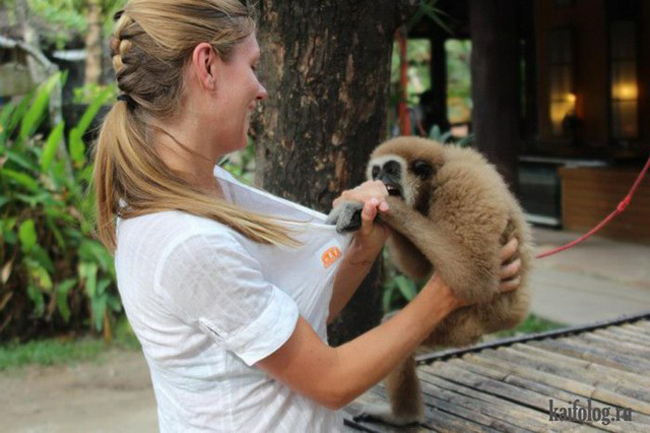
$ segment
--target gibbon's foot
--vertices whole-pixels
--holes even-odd
[[[359,414],[352,418],[356,421],[367,421],[382,422],[390,425],[402,427],[402,426],[415,425],[423,421],[423,417],[417,414],[400,416],[393,414],[389,404],[365,404]]]
[[[352,232],[361,228],[362,222],[361,214],[363,207],[363,203],[355,201],[344,201],[331,211],[326,221],[326,224],[336,225],[336,229],[338,233]]]

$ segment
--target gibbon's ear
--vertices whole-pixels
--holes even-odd
[[[216,72],[220,62],[220,59],[210,44],[203,42],[195,47],[192,54],[191,64],[190,67],[196,77],[198,82],[203,89],[210,91],[214,91],[217,85]]]

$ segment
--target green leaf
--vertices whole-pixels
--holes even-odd
[[[106,102],[112,93],[112,89],[110,87],[106,87],[87,108],[78,123],[74,129],[78,132],[80,136],[84,135],[90,126],[93,120],[101,108]]]
[[[98,295],[104,295],[106,292],[106,288],[111,284],[111,280],[106,278],[101,278],[97,285],[97,291]]]
[[[61,73],[55,73],[47,80],[39,86],[36,96],[22,120],[20,133],[20,137],[22,140],[26,140],[35,132],[39,125],[41,123],[48,108],[49,98],[52,91],[61,78]]]
[[[4,144],[9,134],[7,130],[12,112],[14,111],[15,107],[13,103],[10,102],[4,105],[0,111],[0,144]]]
[[[0,168],[0,173],[9,178],[17,182],[17,183],[34,192],[39,192],[39,183],[33,178],[27,174],[9,169],[4,168]]]
[[[122,305],[118,296],[110,296],[108,299],[108,304],[111,309],[116,312],[120,312],[122,309]]]
[[[83,261],[96,262],[100,264],[102,270],[109,272],[114,269],[114,259],[102,244],[96,241],[86,239],[80,244],[78,252],[80,257]]]
[[[52,131],[49,135],[43,148],[43,152],[40,158],[40,166],[42,172],[47,173],[54,158],[56,154],[57,149],[62,139],[64,130],[65,122],[60,122]]]
[[[55,288],[56,300],[57,308],[62,317],[67,324],[71,315],[68,303],[68,293],[77,283],[76,279],[67,279],[62,282],[57,284]]]
[[[42,291],[36,286],[30,282],[27,287],[27,293],[29,298],[34,304],[34,314],[37,316],[42,316],[44,309],[44,299]]]
[[[417,294],[417,291],[414,283],[409,279],[402,275],[398,275],[395,279],[395,281],[400,291],[405,298],[409,301],[413,300]]]
[[[78,267],[78,271],[79,275],[84,281],[84,285],[85,291],[87,295],[91,300],[96,298],[97,292],[97,274],[98,268],[97,264],[93,263],[85,262],[81,262]]]
[[[35,244],[37,240],[37,236],[35,228],[35,224],[33,219],[28,219],[21,224],[19,230],[19,238],[24,252],[29,253],[33,249]]]
[[[55,271],[54,265],[51,259],[47,250],[40,245],[36,244],[31,251],[31,258],[35,260],[38,264],[40,266],[44,267],[48,272],[52,273],[56,272]]]
[[[384,285],[384,291],[382,297],[382,305],[384,313],[391,311],[392,301],[394,292],[397,287],[396,283],[390,282],[392,283]]]
[[[12,161],[21,167],[29,171],[37,171],[38,168],[36,164],[21,154],[11,150],[6,150],[5,152],[8,161]]]
[[[64,250],[66,249],[66,241],[61,231],[52,217],[49,214],[46,218],[46,224],[53,234],[56,240],[59,247]],[[48,212],[52,212],[49,209]]]
[[[103,320],[107,305],[107,296],[106,294],[96,297],[91,300],[91,306],[94,323],[95,328],[97,331],[101,331],[103,327]]]
[[[9,137],[19,123],[20,123],[30,106],[30,104],[33,99],[33,92],[30,92],[29,94],[22,98],[16,109],[12,113],[10,117],[8,125],[5,131],[6,135]]]
[[[37,283],[40,288],[47,292],[51,291],[53,286],[51,278],[49,274],[45,268],[41,266],[38,266],[31,269],[32,276]]]
[[[78,130],[74,129],[70,131],[69,140],[69,145],[70,155],[72,159],[76,164],[81,165],[85,164],[85,150],[86,148],[83,142],[82,137]]]

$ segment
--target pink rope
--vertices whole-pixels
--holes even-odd
[[[543,253],[538,254],[535,258],[541,259],[568,249],[584,241],[597,232],[616,216],[624,211],[630,203],[633,196],[645,175],[650,167],[650,157],[645,166],[639,175],[625,198],[618,204],[616,209],[612,212],[601,222],[587,233],[575,240],[565,245]]]

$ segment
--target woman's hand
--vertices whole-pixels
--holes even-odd
[[[520,284],[520,278],[518,275],[521,265],[521,261],[519,258],[509,263],[508,263],[517,251],[518,245],[518,239],[512,238],[507,244],[502,247],[499,253],[502,265],[499,272],[501,283],[499,289],[501,293],[512,291],[517,289]],[[458,308],[471,305],[473,303],[456,297],[450,288],[435,272],[430,281],[436,284],[427,284],[427,286],[436,287],[442,291],[442,299],[448,299],[452,311]]]
[[[383,246],[389,235],[390,231],[387,225],[375,221],[378,212],[384,212],[388,211],[389,207],[386,199],[389,194],[384,184],[380,181],[367,181],[354,189],[344,191],[341,196],[334,200],[333,207],[337,206],[341,200],[350,201],[357,201],[364,204],[361,215],[362,223],[361,228],[355,233],[353,246],[354,250],[358,252],[355,256],[355,262],[360,262],[373,261]]]

